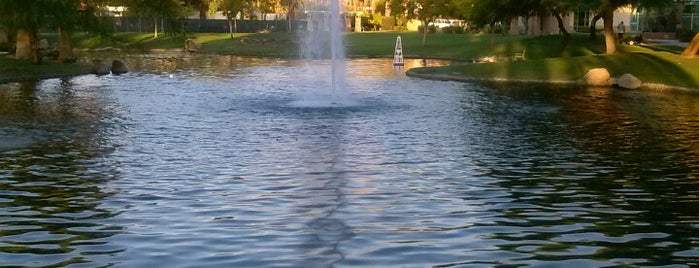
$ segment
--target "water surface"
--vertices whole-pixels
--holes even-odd
[[[352,60],[347,63],[346,95],[334,105],[325,101],[329,80],[327,62],[210,56],[149,55],[126,59],[134,71],[122,76],[89,76],[0,85],[0,266],[233,267],[512,267],[697,266],[699,261],[699,97],[690,94],[594,88],[494,87],[406,78],[392,69],[390,60]]]

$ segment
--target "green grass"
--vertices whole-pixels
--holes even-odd
[[[606,55],[602,54],[585,56],[547,58],[530,59],[525,61],[511,61],[481,64],[465,64],[434,68],[425,68],[412,70],[417,73],[440,75],[448,75],[461,78],[488,79],[530,80],[547,81],[577,81],[583,78],[584,74],[590,69],[599,67],[608,69],[613,77],[618,77],[629,72],[643,81],[681,87],[699,89],[699,59],[688,59],[680,57],[675,53],[662,50],[658,51],[646,47],[632,46],[620,46],[618,52],[613,55]]]
[[[6,56],[0,56],[0,83],[4,82],[42,78],[69,76],[89,72],[93,69],[89,64],[79,63],[65,63],[51,62],[40,64],[33,64],[25,60],[19,60]]]
[[[432,34],[428,35],[425,46],[422,45],[422,34],[414,32],[398,32],[388,33],[382,32],[380,33],[352,33],[347,35],[348,51],[349,55],[385,56],[392,56],[396,37],[400,35],[402,40],[404,54],[408,57],[418,57],[441,58],[461,60],[471,60],[489,56],[499,56],[506,57],[514,55],[514,53],[526,50],[529,58],[544,58],[559,56],[558,49],[562,39],[558,36],[545,36],[537,37],[518,35],[504,35],[440,34]],[[582,35],[577,34],[565,52],[566,56],[594,55],[601,50],[601,43],[591,43]]]
[[[347,56],[392,57],[396,36],[401,36],[404,52],[407,57],[428,58],[439,58],[461,60],[471,60],[487,56],[509,56],[526,49],[529,58],[545,58],[558,56],[558,47],[561,41],[559,36],[549,36],[537,37],[514,35],[429,34],[426,45],[422,46],[422,34],[415,32],[367,32],[365,33],[347,33],[346,38]],[[183,48],[185,39],[190,38],[202,44],[204,52],[253,56],[297,57],[301,37],[295,34],[283,33],[252,33],[248,34],[238,33],[231,38],[228,33],[203,33],[191,34],[186,37],[176,37],[164,35],[154,39],[151,33],[119,33],[110,38],[103,38],[96,36],[82,35],[75,38],[75,47],[91,49],[112,47],[145,52],[154,49],[168,49]],[[589,43],[584,35],[576,35],[563,55],[570,56],[593,55],[602,52],[601,43]],[[244,44],[243,39],[249,40],[268,41],[263,45]]]

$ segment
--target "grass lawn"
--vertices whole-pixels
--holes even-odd
[[[426,46],[422,46],[422,34],[415,32],[365,32],[363,33],[349,33],[345,36],[347,56],[392,57],[396,38],[401,35],[404,53],[407,57],[426,58],[440,58],[460,60],[468,60],[488,56],[508,56],[526,49],[529,58],[546,58],[558,56],[557,48],[560,42],[560,36],[548,36],[536,37],[512,35],[430,34],[427,39]],[[283,33],[236,33],[232,39],[228,33],[196,33],[187,36],[202,45],[204,52],[241,55],[283,57],[299,57],[298,49],[301,37],[295,34]],[[113,47],[145,52],[154,49],[164,49],[183,48],[185,38],[162,35],[154,40],[151,33],[119,33],[110,38],[103,38],[85,35],[75,37],[75,47],[91,49]],[[565,56],[575,56],[594,55],[604,51],[601,42],[589,43],[584,36],[577,36],[565,52]],[[249,40],[258,42],[245,43]]]
[[[595,42],[589,41],[586,35],[574,35],[566,50],[561,54],[559,50],[561,39],[559,35],[535,36],[481,34],[429,34],[425,46],[422,45],[422,34],[415,32],[366,32],[362,33],[347,33],[345,39],[347,55],[351,57],[392,57],[396,37],[401,35],[405,57],[451,59],[464,62],[452,66],[412,70],[417,73],[450,75],[465,78],[526,80],[571,81],[579,80],[590,68],[605,67],[616,77],[629,72],[647,82],[699,89],[699,59],[686,59],[678,56],[679,48],[652,46],[620,46],[616,55],[605,55],[602,36]],[[237,33],[232,37],[227,33],[196,33],[186,36],[202,44],[202,52],[252,56],[299,57],[300,36],[288,33]],[[183,49],[185,38],[164,35],[153,40],[151,33],[119,33],[107,39],[88,35],[79,35],[74,38],[76,49],[92,49],[108,47],[120,48],[143,53],[156,49]],[[0,61],[0,77],[28,72],[32,73],[52,72],[51,67],[57,72],[65,71],[61,67],[25,65],[10,63],[6,60]],[[511,58],[514,54],[526,50],[527,60],[472,64],[468,62],[485,57]],[[56,36],[47,36],[50,40]]]
[[[608,69],[613,77],[618,77],[629,72],[643,81],[687,88],[699,89],[699,59],[688,59],[680,57],[675,53],[663,51],[654,51],[650,49],[636,46],[622,46],[615,55],[598,55],[531,59],[524,61],[513,61],[482,64],[454,65],[445,67],[416,69],[412,71],[425,74],[446,75],[464,78],[473,78],[478,79],[483,78],[552,81],[579,81],[589,69],[600,67]]]
[[[22,80],[28,80],[40,78],[60,77],[88,73],[92,70],[92,65],[81,63],[69,63],[49,62],[41,64],[33,64],[28,61],[15,59],[7,56],[0,56],[0,83]]]

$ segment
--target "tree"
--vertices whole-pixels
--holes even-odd
[[[184,5],[194,10],[198,11],[200,19],[206,19],[210,7],[208,6],[211,4],[212,0],[184,0]]]
[[[68,60],[74,58],[71,36],[74,29],[79,22],[78,11],[81,7],[81,4],[79,0],[66,0],[62,1],[50,2],[52,12],[49,14],[52,22],[56,25],[58,32],[58,51],[59,53],[58,60]]]
[[[46,1],[38,0],[0,0],[0,22],[16,30],[17,34],[16,41],[16,50],[15,57],[19,59],[26,59],[36,63],[41,63],[41,57],[39,53],[38,42],[37,38],[39,28],[46,22],[45,12],[47,5]]]
[[[606,50],[606,54],[614,54],[617,49],[617,41],[614,32],[614,28],[613,15],[616,10],[624,6],[631,5],[639,9],[648,9],[661,8],[673,3],[676,0],[593,0],[595,1],[590,1],[596,9],[597,13],[601,15],[604,23],[604,30]]]
[[[154,18],[154,33],[153,38],[157,38],[159,34],[159,19],[171,19],[183,16],[187,13],[187,10],[185,4],[182,0],[127,0],[127,6],[129,7],[129,11],[139,16]]]
[[[563,55],[567,46],[570,41],[570,34],[565,27],[563,20],[563,16],[570,13],[578,7],[578,3],[574,0],[540,0],[539,5],[540,5],[539,10],[541,15],[548,13],[553,14],[556,19],[559,30],[563,36],[563,40],[559,49],[559,55]]]
[[[237,31],[237,17],[239,13],[243,13],[247,9],[249,9],[251,2],[247,0],[214,0],[211,4],[210,8],[213,10],[222,12],[228,20],[229,26],[230,37],[233,38],[233,33]]]
[[[293,32],[292,26],[292,22],[294,17],[297,10],[301,8],[303,4],[301,0],[279,0],[283,8],[286,12],[286,16],[288,24],[288,30],[289,32]]]
[[[433,22],[437,17],[449,14],[448,13],[449,7],[449,0],[415,0],[395,1],[395,0],[390,3],[390,8],[393,15],[404,16],[408,19],[416,19],[420,21],[423,26],[423,38],[422,43],[425,47],[429,23]]]
[[[273,12],[277,4],[277,0],[257,0],[252,2],[254,9],[259,12],[261,16],[260,20],[266,20],[266,15]]]
[[[682,52],[681,56],[687,58],[694,58],[699,50],[699,33],[697,33],[690,42],[683,52]]]

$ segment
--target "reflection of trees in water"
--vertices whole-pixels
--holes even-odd
[[[590,89],[567,89],[548,94],[538,95],[536,89],[500,90],[509,100],[507,105],[521,104],[507,113],[493,113],[493,121],[508,126],[490,133],[505,140],[508,136],[510,149],[498,150],[499,155],[481,160],[480,165],[490,170],[487,175],[497,180],[500,187],[508,190],[515,201],[498,210],[504,218],[496,224],[507,227],[489,237],[503,241],[499,248],[532,255],[522,263],[546,261],[568,261],[572,259],[588,259],[591,265],[639,264],[646,265],[679,264],[698,261],[697,257],[690,257],[697,236],[696,227],[691,224],[699,220],[696,209],[699,185],[697,181],[699,158],[693,146],[686,146],[696,136],[699,125],[696,120],[686,120],[699,116],[697,97],[675,99],[644,92],[633,92],[594,88]],[[547,106],[561,107],[553,112],[539,112]],[[516,128],[506,133],[505,128]],[[555,98],[542,97],[551,95]]]
[[[107,163],[101,163],[99,159],[110,152],[108,136],[111,126],[107,122],[111,116],[104,98],[99,92],[86,92],[95,89],[75,90],[78,86],[69,79],[16,84],[0,85],[0,133],[4,135],[0,152],[0,212],[3,216],[0,232],[2,263],[8,265],[62,265],[87,261],[87,254],[107,254],[118,250],[99,240],[119,232],[119,228],[104,225],[103,220],[113,216],[112,212],[99,208],[101,200],[110,195],[101,189],[100,184],[118,177],[117,172]]]

